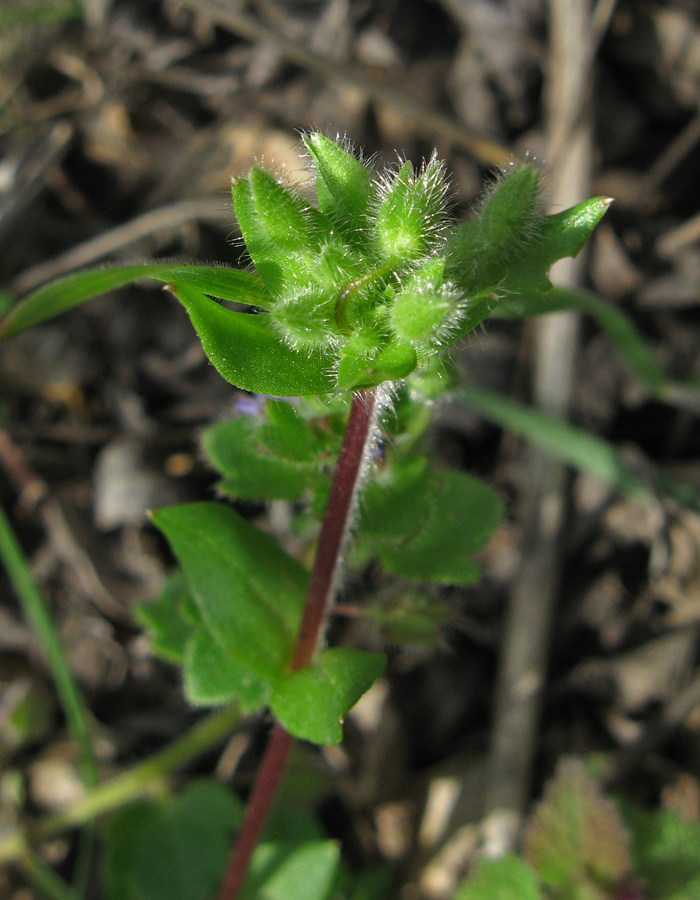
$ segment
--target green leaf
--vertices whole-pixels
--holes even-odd
[[[547,273],[552,264],[562,257],[578,255],[612,201],[597,196],[559,214],[535,218],[530,224],[528,232],[524,234],[509,247],[493,246],[486,240],[481,221],[477,219],[463,223],[452,230],[448,244],[448,262],[446,276],[453,280],[467,296],[466,313],[456,334],[450,336],[452,340],[467,333],[487,307],[492,313],[509,294],[527,292],[547,292],[552,288]],[[469,306],[477,299],[476,309],[473,313]]]
[[[370,687],[386,666],[386,657],[380,653],[371,653],[350,648],[332,648],[321,653],[318,659],[314,664],[286,675],[275,685],[270,703],[273,712],[287,730],[299,738],[320,744],[331,745],[339,743],[342,738],[342,720],[348,711]]]
[[[486,859],[481,862],[475,874],[461,884],[452,900],[542,900],[543,896],[535,872],[527,862],[514,855],[508,855],[499,859],[492,860]]]
[[[297,352],[285,344],[265,314],[251,315],[227,309],[183,282],[173,283],[173,290],[186,309],[202,343],[206,355],[226,380],[245,390],[281,396],[299,396],[331,392],[336,388],[332,372],[334,360],[330,354],[320,351]]]
[[[266,842],[255,848],[251,862],[250,872],[243,891],[243,900],[324,900],[329,899],[340,861],[340,848],[337,841],[311,841],[300,844]]]
[[[533,163],[524,163],[519,165],[512,165],[509,172],[504,170],[502,179],[491,189],[479,218],[483,241],[494,254],[506,253],[510,256],[514,247],[530,239],[538,217],[537,209],[540,173]]]
[[[260,708],[266,704],[271,688],[270,683],[259,677],[226,652],[223,646],[205,628],[200,628],[191,635],[186,650],[184,661],[184,690],[187,701],[196,706],[219,705],[236,701],[244,713],[249,713]]]
[[[202,434],[201,441],[203,450],[208,460],[224,477],[218,487],[227,495],[241,499],[297,499],[318,480],[321,470],[320,463],[299,463],[262,450],[257,439],[258,426],[250,417],[242,416],[236,419],[210,427]]]
[[[437,488],[429,515],[422,528],[410,539],[399,544],[381,544],[378,548],[378,556],[387,570],[405,578],[435,581],[441,583],[468,584],[479,580],[479,571],[471,556],[484,545],[502,517],[503,505],[497,494],[480,480],[466,474],[450,470],[443,470],[436,474]]]
[[[230,848],[231,833],[240,823],[243,812],[241,803],[227,788],[213,779],[203,779],[192,783],[177,796],[167,796],[155,801],[132,805],[118,812],[110,821],[105,837],[104,875],[108,900],[211,900],[223,875]]]
[[[615,805],[603,796],[597,783],[588,775],[582,762],[578,760],[566,760],[560,764],[554,777],[547,787],[544,798],[536,807],[531,817],[524,839],[524,854],[546,886],[556,890],[565,890],[587,882],[603,888],[611,887],[621,883],[628,876],[631,866],[628,832]]]
[[[700,894],[700,827],[697,822],[684,821],[675,811],[667,809],[648,812],[629,804],[623,804],[622,809],[624,818],[631,831],[632,841],[631,847],[635,873],[649,885],[648,900],[695,900]]]
[[[273,680],[283,672],[293,652],[306,590],[307,572],[298,562],[287,555],[272,537],[256,528],[231,509],[219,503],[195,503],[161,509],[152,515],[153,522],[167,537],[181,565],[206,627],[227,652],[244,666],[263,678]]]
[[[432,495],[436,489],[436,483],[425,457],[412,457],[405,461],[398,461],[382,470],[378,469],[360,496],[360,533],[376,540],[398,541],[411,536],[424,525],[431,511]]]
[[[233,300],[246,304],[265,307],[269,302],[269,298],[258,276],[246,271],[218,266],[163,264],[159,263],[89,270],[69,275],[40,288],[11,309],[0,324],[0,338],[7,337],[39,324],[87,300],[145,277],[165,282],[175,281],[225,300]]]
[[[154,653],[167,661],[178,664],[183,661],[188,640],[197,626],[192,614],[193,602],[185,579],[181,571],[176,571],[168,580],[156,601],[146,601],[136,604],[134,608],[135,619],[150,633],[151,648]]]
[[[319,208],[333,223],[349,242],[363,244],[365,240],[366,218],[371,187],[371,175],[366,166],[343,145],[326,137],[318,132],[313,132],[302,137],[303,144],[313,159],[316,169],[316,184]]]
[[[332,225],[322,214],[303,200],[300,195],[279,183],[271,174],[256,166],[251,171],[248,178],[232,179],[232,193],[234,208],[249,254],[260,276],[270,292],[279,296],[284,290],[290,275],[289,267],[290,257],[296,251],[319,251],[323,237],[330,239],[332,232]]]
[[[374,214],[373,243],[378,257],[395,265],[418,259],[430,253],[441,241],[445,219],[447,185],[443,163],[435,157],[416,174],[410,161],[405,161],[392,179],[384,179],[379,190],[381,201]]]
[[[325,840],[291,844],[287,842],[264,842],[255,849],[251,862],[251,868],[243,892],[243,900],[324,900],[329,899],[340,861],[340,848],[336,841]]]

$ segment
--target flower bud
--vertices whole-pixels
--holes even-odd
[[[505,172],[503,179],[498,183],[488,199],[479,217],[481,225],[483,242],[488,245],[492,253],[505,252],[514,245],[520,245],[532,238],[538,217],[537,206],[539,182],[539,172],[532,163],[527,163],[512,167],[511,171]]]
[[[341,234],[353,243],[362,243],[365,235],[367,211],[371,185],[370,171],[347,147],[337,141],[333,141],[320,133],[315,132],[302,136],[303,143],[313,160],[316,170],[316,184],[319,208],[333,223]]]
[[[440,342],[440,335],[453,320],[458,309],[459,296],[451,282],[444,282],[445,259],[440,256],[427,262],[405,280],[403,287],[397,294],[390,308],[389,317],[393,332],[403,341],[416,345],[426,345]]]
[[[434,157],[416,176],[410,161],[406,161],[392,178],[385,180],[380,186],[381,201],[374,216],[374,244],[379,257],[396,265],[417,260],[440,247],[443,243],[446,220],[447,184],[443,164]]]

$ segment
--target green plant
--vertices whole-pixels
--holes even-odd
[[[150,264],[79,273],[42,288],[13,308],[0,325],[0,337],[8,337],[100,293],[144,276],[162,280],[186,308],[209,359],[229,383],[262,396],[257,414],[210,427],[203,437],[203,451],[222,477],[221,491],[232,499],[294,500],[298,526],[316,547],[311,571],[227,503],[197,503],[157,510],[152,520],[168,539],[181,568],[157,603],[139,611],[160,654],[183,665],[185,693],[198,706],[236,702],[246,712],[269,706],[276,720],[244,817],[229,795],[216,798],[206,784],[176,799],[124,810],[108,835],[108,890],[113,898],[179,896],[144,870],[136,835],[158,836],[163,860],[183,855],[182,820],[207,796],[218,811],[209,822],[207,848],[192,857],[203,873],[187,897],[210,896],[229,832],[239,831],[220,897],[225,900],[239,896],[300,897],[297,869],[305,870],[304,899],[326,897],[338,874],[337,848],[313,834],[295,850],[272,836],[258,843],[295,737],[325,745],[339,742],[343,717],[385,667],[384,654],[323,645],[343,553],[351,564],[372,558],[402,580],[398,603],[364,610],[396,638],[430,640],[446,615],[421,587],[426,581],[467,584],[479,578],[473,556],[493,532],[501,513],[500,499],[489,487],[467,474],[433,467],[421,448],[431,400],[455,383],[444,349],[473,330],[501,304],[539,296],[552,288],[546,274],[553,261],[579,252],[610,202],[598,197],[556,215],[544,215],[539,204],[539,172],[533,164],[513,165],[492,187],[474,218],[458,225],[451,220],[445,167],[434,157],[416,170],[407,160],[379,174],[346,144],[313,132],[302,139],[315,173],[318,206],[260,167],[233,181],[233,203],[254,271],[196,265]],[[252,855],[253,869],[247,888],[243,887]],[[317,875],[314,894],[308,878]]]
[[[482,861],[471,876],[460,885],[454,900],[616,900],[694,900],[700,893],[700,828],[697,823],[685,821],[671,809],[650,813],[624,802],[617,803],[603,794],[597,781],[581,760],[569,759],[561,762],[542,799],[534,809],[525,830],[522,854]]]

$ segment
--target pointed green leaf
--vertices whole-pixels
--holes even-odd
[[[475,874],[461,884],[452,900],[542,900],[543,896],[536,874],[529,864],[516,855],[508,855],[498,859],[485,859],[481,861]]]
[[[578,255],[610,204],[610,199],[597,197],[586,201],[559,214],[534,218],[528,232],[510,247],[493,248],[485,238],[480,220],[476,219],[457,226],[451,233],[448,244],[448,262],[446,276],[455,282],[467,296],[466,315],[451,340],[467,333],[482,317],[470,315],[470,298],[480,298],[479,307],[489,306],[492,314],[511,294],[526,292],[547,292],[552,288],[547,273],[552,264],[561,258]]]
[[[147,277],[164,282],[174,281],[225,300],[232,300],[251,305],[263,307],[268,306],[270,298],[258,276],[246,271],[219,266],[181,265],[155,263],[149,264],[88,270],[67,276],[40,288],[14,306],[0,323],[0,338],[10,336],[48,320],[81,303],[108,291],[114,290],[138,279]]]
[[[317,661],[311,665],[284,676],[275,686],[270,702],[271,709],[286,729],[299,738],[323,745],[338,744],[342,738],[342,720],[349,710],[369,688],[384,669],[386,662],[384,654],[367,652],[349,648],[332,648],[321,653]]]
[[[276,332],[265,314],[251,315],[227,309],[183,282],[173,283],[173,290],[186,309],[202,343],[205,353],[224,378],[244,390],[281,396],[299,396],[332,392],[336,388],[332,372],[334,361],[332,356],[320,351],[306,352],[291,350]]]
[[[231,509],[219,503],[194,503],[160,509],[152,515],[153,522],[167,537],[181,565],[206,627],[232,657],[261,677],[273,680],[286,668],[294,647],[306,590],[307,572],[300,564],[286,554],[272,537],[256,528]]]
[[[430,580],[442,583],[468,584],[479,580],[479,570],[470,556],[484,545],[497,526],[503,511],[502,501],[493,490],[477,478],[451,470],[436,472],[437,490],[431,505],[430,513],[422,528],[409,540],[396,544],[381,544],[378,548],[378,556],[387,570],[403,577],[419,580]]]
[[[223,875],[229,852],[232,832],[240,824],[243,814],[242,804],[229,789],[214,779],[201,779],[193,782],[178,795],[167,795],[154,801],[135,804],[118,811],[110,822],[105,837],[106,850],[104,860],[106,890],[109,900],[211,900]]]
[[[410,161],[405,161],[394,177],[382,184],[379,192],[381,201],[374,215],[373,242],[378,257],[396,265],[425,256],[439,243],[445,219],[447,184],[443,164],[434,157],[417,175]]]
[[[227,653],[222,644],[203,628],[199,628],[191,635],[186,650],[184,661],[184,688],[186,699],[195,706],[209,706],[237,702],[243,713],[249,713],[260,708],[266,704],[271,688],[268,682],[256,675]]]

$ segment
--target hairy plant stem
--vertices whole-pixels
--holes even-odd
[[[376,405],[376,393],[374,388],[355,392],[325,512],[306,598],[301,626],[291,667],[293,671],[308,665],[313,661],[323,636],[332,605],[345,540],[347,536],[372,430]],[[219,900],[236,900],[242,888],[254,849],[257,845],[281,781],[295,739],[277,722],[273,728],[249,798],[245,816],[230,858],[228,869],[219,894]]]

